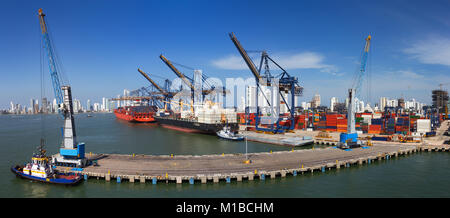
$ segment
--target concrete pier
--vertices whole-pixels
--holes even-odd
[[[127,182],[134,183],[137,178],[141,184],[150,179],[154,185],[158,181],[174,182],[178,184],[186,182],[193,184],[195,180],[199,181],[203,184],[209,182],[217,183],[222,180],[228,182],[235,180],[239,182],[245,180],[254,181],[255,175],[261,180],[265,180],[267,175],[271,179],[275,179],[279,175],[283,177],[300,173],[319,171],[324,172],[331,169],[339,169],[343,166],[347,168],[357,165],[369,164],[374,161],[388,160],[402,155],[413,154],[421,151],[426,152],[434,151],[439,152],[450,151],[450,145],[421,145],[405,143],[401,144],[376,144],[366,149],[360,148],[354,148],[348,151],[330,147],[314,149],[258,153],[247,154],[252,163],[244,164],[245,154],[225,154],[194,156],[186,155],[137,155],[105,154],[96,156],[98,166],[89,166],[80,171],[73,171],[67,167],[57,167],[59,171],[80,173],[89,178],[102,178],[110,182],[112,178],[122,183]]]

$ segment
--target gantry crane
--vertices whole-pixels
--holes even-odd
[[[257,68],[237,39],[234,33],[230,33],[229,36],[239,52],[255,78],[257,87],[256,90],[256,105],[255,128],[261,131],[267,131],[275,133],[281,133],[285,131],[294,129],[295,123],[294,115],[295,117],[295,96],[301,96],[303,88],[298,84],[298,78],[290,76],[282,67],[271,58],[269,56],[266,51],[261,51],[261,56],[259,68]],[[290,126],[281,126],[279,122],[283,119],[278,116],[277,121],[269,128],[263,128],[259,127],[260,119],[260,111],[258,103],[259,90],[262,94],[270,107],[272,105],[264,94],[261,89],[261,85],[266,86],[274,86],[278,85],[278,93],[282,100],[278,103],[283,103],[286,105],[290,115],[288,119],[290,122]],[[275,77],[270,74],[269,61],[279,68],[282,72],[281,74]],[[282,94],[283,92],[287,94],[291,93],[291,106],[287,101]],[[279,77],[278,84],[274,84],[274,79]],[[263,66],[265,71],[263,76],[261,73]]]
[[[340,148],[347,148],[358,147],[362,145],[357,141],[358,135],[355,128],[355,115],[356,109],[355,98],[359,93],[362,83],[363,78],[366,68],[367,59],[370,47],[371,39],[370,34],[365,40],[365,44],[361,58],[359,71],[357,73],[356,78],[353,84],[351,89],[348,90],[348,94],[349,102],[347,112],[347,133],[340,133]]]
[[[190,88],[191,94],[191,101],[194,102],[195,90],[195,88],[193,84],[193,80],[182,73],[174,66],[174,64],[163,55],[161,53],[160,58],[176,75],[178,77],[183,80],[184,83]],[[208,88],[204,90],[202,86],[201,89],[202,101],[204,101],[206,96],[213,93],[213,92],[217,92],[217,87],[212,86],[210,87],[206,87]],[[203,74],[201,78],[203,82],[206,82],[206,78]],[[227,91],[226,91],[224,87],[223,90],[219,90],[225,95]]]
[[[48,29],[44,18],[45,16],[42,9],[38,11],[41,30],[42,34],[43,44],[47,54],[50,73],[55,96],[58,106],[58,111],[64,120],[63,133],[62,131],[63,139],[62,144],[59,150],[59,154],[53,155],[52,158],[52,162],[56,165],[77,166],[82,167],[86,164],[85,153],[85,143],[77,143],[75,124],[73,114],[72,98],[70,85],[66,84],[61,85],[60,75],[58,73],[58,69],[53,47],[52,48],[52,43],[48,33]]]
[[[176,93],[172,92],[170,92],[170,82],[167,78],[165,81],[165,85],[164,89],[155,82],[144,72],[138,68],[138,72],[146,78],[160,93],[158,93],[164,96],[164,106],[165,110],[170,110],[170,104],[165,103],[171,100]]]

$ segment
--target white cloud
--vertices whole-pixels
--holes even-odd
[[[212,64],[217,67],[222,69],[237,70],[248,69],[247,66],[242,58],[238,56],[231,55],[227,56],[227,57],[216,60],[213,61]]]
[[[434,37],[429,37],[425,40],[415,42],[410,47],[403,50],[405,53],[410,55],[417,60],[422,63],[429,64],[438,64],[443,65],[450,66],[450,39],[437,36],[432,36]]]
[[[271,55],[271,58],[286,70],[291,69],[320,69],[320,72],[328,73],[334,75],[342,75],[337,73],[337,67],[333,65],[328,65],[323,63],[324,59],[325,59],[323,55],[313,52],[302,52],[304,53],[286,54],[277,54]],[[241,56],[233,55],[229,55],[229,56],[212,61],[212,64],[217,67],[224,69],[235,70],[244,70],[248,68],[245,62]],[[259,56],[252,56],[253,61],[257,60],[259,62]],[[260,64],[255,62],[254,62],[256,64]]]
[[[407,71],[409,70],[405,71],[397,71],[398,74],[406,78],[411,78],[416,79],[423,78],[424,76],[411,71]]]

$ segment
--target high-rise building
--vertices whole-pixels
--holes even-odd
[[[380,100],[379,105],[379,109],[380,111],[384,111],[384,109],[387,105],[387,101],[386,97],[381,97]]]
[[[91,102],[90,99],[87,100],[86,111],[91,111],[92,110],[91,106]]]
[[[57,103],[57,101],[54,97],[53,102],[53,111],[54,113],[58,113],[58,107],[59,107]]]
[[[101,108],[100,109],[100,104],[98,103],[94,103],[93,108],[95,112],[99,112]]]
[[[405,108],[405,100],[403,98],[399,98],[397,102],[398,102],[398,106],[402,108]]]
[[[332,97],[330,100],[330,109],[333,113],[334,111],[334,107],[337,102],[338,104],[338,99],[336,97]]]
[[[302,102],[301,105],[301,106],[304,110],[309,109],[307,107],[307,103],[306,102]]]
[[[444,90],[433,90],[432,93],[432,105],[438,109],[440,114],[445,112],[445,106],[448,104],[449,98],[448,92]]]
[[[130,95],[130,91],[126,89],[124,89],[123,96],[124,97],[128,97]],[[126,100],[125,102],[124,100],[124,106],[130,106],[131,105],[131,101],[130,100]]]
[[[105,106],[104,110],[107,112],[109,112],[111,107],[110,104],[110,102],[108,98],[105,98],[104,102],[105,100]]]
[[[315,94],[315,97],[314,95],[313,99],[311,103],[311,106],[314,108],[319,107],[321,105],[321,101],[320,94]]]
[[[16,112],[14,103],[11,101],[10,104],[10,113],[15,113]]]
[[[48,102],[46,97],[42,98],[41,108],[41,112],[45,114],[48,113]]]
[[[106,111],[106,103],[107,105],[106,98],[104,97],[102,98],[101,111]]]
[[[256,91],[257,87],[255,86],[247,86],[246,89],[246,106],[249,107],[250,113],[252,113],[256,112]]]

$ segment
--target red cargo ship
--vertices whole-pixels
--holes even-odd
[[[125,120],[131,122],[155,122],[155,121],[154,117],[153,117],[157,110],[157,106],[126,106],[124,107],[120,107],[114,110],[114,114],[115,114],[117,118]]]

